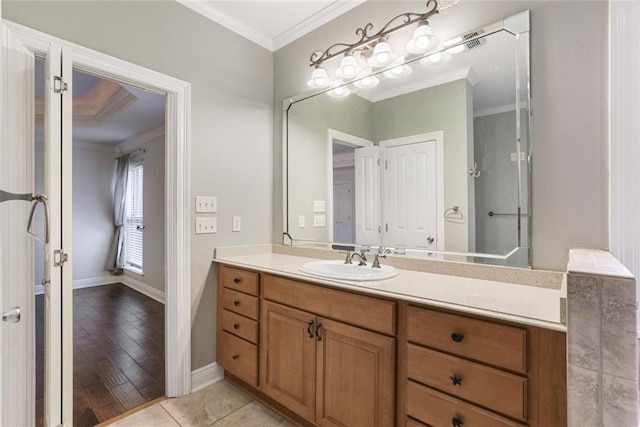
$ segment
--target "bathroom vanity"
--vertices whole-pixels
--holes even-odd
[[[374,282],[350,282],[324,279],[303,274],[298,270],[309,258],[264,249],[253,253],[218,250],[214,260],[217,264],[218,286],[217,358],[227,377],[237,381],[299,422],[319,426],[566,426],[566,335],[560,312],[563,290],[399,269],[398,277]]]

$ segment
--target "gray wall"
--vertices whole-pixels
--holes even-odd
[[[73,151],[73,250],[74,254],[73,267],[73,281],[106,277],[110,274],[104,269],[114,231],[113,214],[113,189],[115,174],[115,153],[112,146],[99,147],[93,144],[74,144]],[[114,277],[114,283],[119,280]]]
[[[608,3],[604,1],[463,1],[429,20],[435,32],[444,36],[452,36],[527,9],[531,10],[532,33],[531,64],[532,107],[535,117],[533,124],[533,266],[539,269],[565,270],[569,246],[608,249],[608,191],[607,186],[608,134]],[[371,21],[378,29],[391,17],[403,12],[424,10],[424,2],[403,2],[369,1],[276,52],[274,68],[274,241],[281,241],[282,209],[281,178],[281,103],[283,98],[305,92],[311,70],[308,65],[309,53],[337,42],[356,40],[355,29]]]
[[[328,240],[327,227],[313,227],[313,200],[327,200],[327,146],[328,128],[370,140],[372,139],[371,102],[357,96],[349,96],[345,98],[333,98],[324,94],[293,104],[289,110],[289,120],[288,137],[290,141],[288,153],[292,160],[289,164],[288,190],[290,195],[289,200],[289,232],[294,239],[324,241]],[[298,228],[298,215],[305,215],[305,228]]]
[[[272,238],[272,150],[273,54],[173,1],[81,2],[37,1],[3,1],[2,13],[4,18],[90,48],[192,83],[192,100],[191,195],[216,195],[218,199],[218,233],[214,235],[191,235],[191,283],[192,303],[192,368],[197,369],[215,360],[215,273],[211,263],[214,247],[219,246],[270,242]],[[233,214],[242,216],[242,233],[231,233],[231,221]]]

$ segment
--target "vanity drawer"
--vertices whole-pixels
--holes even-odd
[[[418,384],[408,380],[407,385],[407,415],[417,419],[429,425],[437,427],[443,426],[496,427],[521,427],[525,425],[510,420],[444,394]]]
[[[527,330],[497,324],[486,321],[410,306],[408,310],[407,332],[409,341],[422,344],[434,348],[473,359],[517,372],[525,373],[527,369],[526,354]]]
[[[504,414],[524,421],[527,417],[526,395],[527,385],[527,379],[519,376],[456,357],[410,344],[407,345],[407,363],[408,377],[434,388]]]
[[[232,374],[252,385],[257,387],[258,383],[258,349],[256,345],[249,343],[226,332],[222,332],[221,336],[219,337],[222,341],[220,346],[221,352],[219,359],[221,365]]]
[[[258,322],[239,315],[227,310],[223,310],[222,317],[222,325],[224,330],[239,337],[256,344],[258,343]]]
[[[426,427],[425,425],[409,418],[406,418],[406,421],[405,426],[408,427]]]
[[[224,309],[237,313],[255,320],[258,320],[259,306],[259,302],[257,297],[248,295],[243,293],[224,288],[222,291],[222,305]]]
[[[263,275],[263,290],[264,298],[329,318],[390,335],[395,334],[396,328],[395,318],[396,308],[395,302],[341,291],[269,275]]]
[[[220,264],[219,280],[222,286],[245,293],[258,296],[259,292],[259,274],[254,272],[244,270],[226,266]]]

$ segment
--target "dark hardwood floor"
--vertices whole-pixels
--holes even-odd
[[[164,305],[119,283],[108,285],[74,290],[74,427],[93,426],[164,395],[165,370],[164,355]],[[43,372],[44,340],[43,334],[44,298],[40,294],[36,299],[36,340],[37,354],[36,377],[36,407],[37,425],[42,425]]]

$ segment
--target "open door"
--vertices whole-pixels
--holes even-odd
[[[72,94],[71,87],[72,67],[70,54],[57,45],[50,45],[48,54],[45,60],[45,192],[49,198],[49,221],[50,237],[45,249],[45,278],[43,282],[45,293],[45,314],[44,425],[48,427],[72,425],[72,405],[73,395],[72,384],[73,350],[72,307],[71,221],[72,209],[71,201],[72,189]]]
[[[72,425],[72,335],[71,266],[64,256],[70,249],[62,250],[63,245],[70,245],[70,192],[71,170],[69,162],[71,149],[71,104],[70,81],[65,88],[63,72],[71,76],[71,62],[69,57],[63,67],[61,46],[51,44],[35,49],[26,47],[17,36],[3,26],[2,31],[2,138],[0,145],[0,278],[0,304],[3,315],[0,330],[1,355],[0,360],[0,425],[35,425],[35,368],[34,237],[27,233],[27,229],[34,229],[31,219],[38,217],[33,212],[41,205],[46,206],[43,217],[46,223],[44,235],[37,236],[45,245],[45,273],[43,283],[45,291],[44,426]],[[46,57],[45,74],[45,192],[34,195],[34,68],[36,55]],[[63,107],[68,109],[69,114],[62,114]]]

